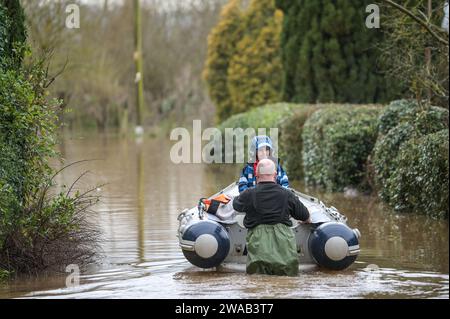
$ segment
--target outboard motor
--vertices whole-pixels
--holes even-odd
[[[328,222],[322,224],[314,230],[309,239],[309,248],[313,257],[319,266],[333,270],[341,270],[346,268],[352,264],[356,259],[360,251],[359,246],[359,240],[360,234],[357,229],[352,230],[345,224],[337,222]]]
[[[183,253],[187,260],[197,267],[204,268],[212,268],[220,265],[228,255],[230,248],[230,241],[228,233],[223,226],[213,221],[203,220],[189,225],[182,235],[180,243]]]

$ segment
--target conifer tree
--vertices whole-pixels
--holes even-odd
[[[277,5],[285,14],[281,38],[283,69],[283,96],[285,100],[295,102],[345,102],[360,103],[381,102],[387,99],[386,78],[378,70],[377,60],[379,53],[376,48],[381,36],[380,29],[368,29],[365,24],[366,14],[365,8],[372,1],[364,0],[276,0]]]
[[[210,97],[215,104],[217,109],[217,116],[219,120],[227,119],[232,113],[232,104],[230,94],[228,90],[228,70],[231,59],[236,53],[236,46],[241,37],[242,24],[241,11],[240,6],[242,1],[238,0],[231,0],[223,9],[220,16],[220,20],[216,27],[211,32],[208,38],[208,53],[205,67],[203,75],[208,87]]]
[[[228,87],[231,97],[233,114],[245,111],[253,107],[260,106],[270,103],[281,101],[282,73],[282,69],[280,45],[280,36],[282,28],[283,16],[282,12],[276,9],[274,0],[253,0],[245,13],[243,20],[243,36],[237,45],[236,53],[231,60],[228,75]]]

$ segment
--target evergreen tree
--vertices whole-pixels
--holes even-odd
[[[243,23],[244,29],[243,36],[237,46],[237,50],[230,63],[228,78],[228,88],[231,95],[233,114],[245,111],[253,107],[281,101],[282,67],[280,45],[280,36],[282,28],[283,13],[275,8],[274,0],[253,0],[250,5],[243,18]]]
[[[6,10],[0,3],[0,67],[2,67],[6,56],[7,50],[7,45],[8,43],[7,39],[9,27],[9,21]]]
[[[220,121],[232,115],[232,104],[230,94],[228,90],[228,70],[231,59],[236,53],[236,46],[241,37],[242,22],[240,6],[241,0],[231,0],[222,10],[219,23],[211,32],[208,39],[208,53],[205,67],[203,75],[208,87],[210,96],[212,100],[216,105],[217,109],[217,115]]]
[[[0,48],[4,50],[2,53],[3,58],[10,58],[12,65],[16,66],[20,65],[24,54],[24,45],[26,41],[27,35],[25,23],[25,14],[19,0],[0,0],[0,7],[2,7],[7,16],[6,23],[2,22],[3,25],[0,24],[0,28],[6,27],[6,31],[5,34],[0,34],[5,39],[0,39]]]
[[[384,76],[378,72],[377,60],[378,53],[376,47],[381,35],[379,29],[368,29],[365,25],[366,13],[365,8],[372,1],[366,0],[294,0],[277,0],[277,5],[285,14],[281,38],[283,69],[283,96],[286,101],[311,103],[318,102],[343,102],[362,103],[379,102],[387,100],[386,80]]]

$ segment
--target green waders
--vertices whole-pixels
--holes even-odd
[[[294,276],[298,275],[298,270],[299,264],[295,237],[293,231],[289,226],[280,223],[273,225],[259,225],[249,231],[247,235],[247,248],[248,252],[246,269],[248,274],[261,274],[287,276]]]

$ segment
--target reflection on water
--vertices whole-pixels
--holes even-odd
[[[362,251],[356,263],[343,272],[322,271],[314,267],[302,266],[300,275],[295,278],[263,276],[259,275],[247,276],[243,267],[218,271],[202,270],[194,267],[185,260],[178,246],[176,235],[178,213],[184,208],[194,206],[200,197],[212,194],[236,180],[239,173],[239,166],[226,166],[195,164],[175,165],[169,161],[170,143],[164,140],[148,139],[139,144],[133,140],[108,136],[66,138],[61,150],[68,163],[84,159],[96,159],[65,171],[58,177],[61,184],[73,182],[80,173],[88,169],[91,173],[77,186],[83,190],[92,185],[107,184],[99,189],[102,199],[96,210],[98,214],[91,219],[99,224],[103,232],[103,259],[82,275],[80,287],[65,288],[65,276],[53,276],[38,278],[20,278],[0,288],[0,297],[117,298],[236,298],[449,298],[448,222],[431,220],[418,215],[398,215],[391,212],[375,198],[361,196],[347,199],[343,194],[325,194],[313,189],[306,189],[300,184],[293,184],[296,188],[319,198],[328,205],[333,205],[348,217],[350,226],[359,228],[363,236],[361,240]]]

